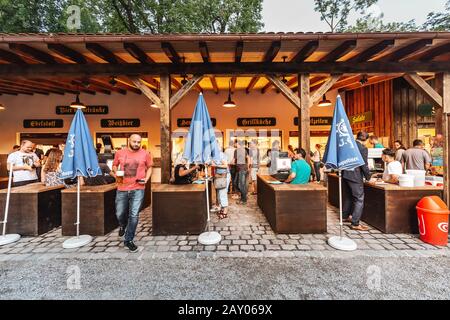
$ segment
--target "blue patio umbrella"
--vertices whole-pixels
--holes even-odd
[[[61,178],[78,178],[77,189],[77,209],[76,236],[67,240],[63,243],[63,248],[74,248],[82,246],[92,241],[92,237],[88,235],[79,236],[80,212],[80,181],[79,177],[92,177],[102,173],[99,166],[97,156],[87,122],[81,109],[78,109],[71,124],[66,143],[63,160],[61,168]]]
[[[216,138],[214,129],[212,125],[211,120],[205,100],[202,94],[200,93],[197,101],[185,145],[184,149],[183,158],[192,163],[209,165],[213,161],[220,161],[220,150]],[[219,233],[209,231],[210,219],[209,199],[208,190],[208,171],[206,167],[205,172],[205,184],[207,208],[207,218],[208,232],[201,233],[198,242],[206,245],[220,243],[221,237]]]
[[[343,225],[342,218],[342,183],[341,170],[352,170],[360,166],[364,165],[364,161],[359,150],[353,135],[353,133],[340,96],[338,95],[334,112],[331,129],[326,148],[323,159],[326,167],[338,170],[339,180],[340,214],[340,237],[333,237],[328,240],[329,245],[341,250],[356,250],[356,244],[350,239],[342,237],[342,229]]]

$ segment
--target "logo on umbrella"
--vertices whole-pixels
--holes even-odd
[[[345,123],[344,119],[341,119],[337,125],[336,126],[339,138],[339,147],[344,147],[342,146],[348,145],[352,148],[354,148],[352,141],[351,142],[349,131]]]
[[[68,141],[70,145],[70,150],[68,156],[69,157],[71,158],[74,157],[75,138],[75,135],[74,134],[70,134]]]

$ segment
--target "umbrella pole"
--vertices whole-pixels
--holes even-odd
[[[77,180],[77,220],[76,224],[77,228],[76,234],[78,238],[79,235],[79,231],[80,219],[80,178],[78,175]]]
[[[339,181],[339,202],[340,220],[340,238],[342,238],[343,230],[343,226],[342,209],[342,174],[341,170],[338,171]]]
[[[11,192],[12,180],[13,165],[11,162],[10,167],[8,186],[7,195],[5,211],[4,220],[2,223],[3,223],[3,228],[2,235],[5,236],[6,232],[6,227],[8,218],[9,208],[10,196]]]
[[[206,164],[205,167],[205,184],[206,194],[207,212],[207,230],[209,233],[210,229],[210,212],[209,195],[209,191],[208,174],[208,170]]]

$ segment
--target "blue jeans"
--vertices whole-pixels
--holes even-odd
[[[116,198],[116,215],[118,220],[121,227],[126,227],[126,231],[124,239],[126,241],[133,241],[138,223],[139,217],[139,213],[142,207],[144,198],[145,190],[132,190],[130,191],[117,191]]]
[[[248,170],[238,171],[238,187],[241,194],[241,202],[247,203],[248,182],[247,180],[248,174]]]

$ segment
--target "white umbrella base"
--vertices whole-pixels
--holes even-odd
[[[332,247],[338,250],[347,251],[353,251],[357,249],[357,244],[352,240],[345,237],[335,236],[328,239],[328,244]]]
[[[219,233],[215,232],[205,232],[201,234],[200,233],[198,240],[199,243],[203,245],[211,245],[218,244],[221,240],[221,236]]]
[[[70,238],[67,240],[63,242],[63,248],[68,249],[78,248],[88,244],[89,243],[93,240],[92,236],[88,235],[81,235],[79,236]]]
[[[7,235],[0,236],[0,246],[10,244],[15,242],[19,240],[22,237],[18,234],[5,234]]]

